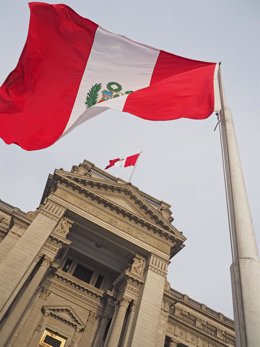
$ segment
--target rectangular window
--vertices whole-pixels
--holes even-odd
[[[66,339],[57,334],[52,332],[48,330],[45,330],[40,340],[39,347],[64,347],[66,342]]]
[[[79,279],[85,282],[89,283],[93,275],[93,271],[79,264],[78,264],[75,269],[73,273],[73,277],[74,276]]]

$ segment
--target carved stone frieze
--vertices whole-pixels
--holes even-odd
[[[58,270],[55,274],[53,279],[49,280],[50,285],[60,289],[68,293],[74,297],[82,300],[91,304],[92,306],[97,307],[102,303],[103,298],[105,294],[103,291],[96,288],[92,286],[87,283],[82,283],[82,281],[78,280],[74,277],[68,274]]]
[[[54,220],[59,221],[65,211],[65,209],[57,204],[49,200],[47,200],[40,208],[40,212],[45,215]]]
[[[167,273],[167,272],[169,261],[163,259],[159,257],[152,254],[149,261],[148,265],[148,269],[156,273],[161,275],[162,276],[166,277]]]
[[[84,195],[85,198],[88,198],[99,205],[102,205],[106,207],[109,206],[112,212],[115,212],[117,215],[120,214],[125,218],[127,217],[129,220],[138,224],[150,231],[152,231],[159,236],[164,238],[167,240],[171,239],[173,242],[176,238],[184,240],[186,239],[182,235],[169,224],[164,222],[161,218],[160,214],[157,214],[154,210],[153,212],[149,211],[153,214],[154,222],[152,223],[128,211],[116,204],[94,193],[77,183],[72,180],[68,180],[68,177],[58,176],[56,178],[59,182],[63,183],[67,186],[71,186],[72,189],[78,191],[79,195]],[[120,186],[115,186],[113,189],[124,191],[128,188]],[[150,209],[143,201],[143,207],[146,212]],[[136,200],[138,198],[133,196],[131,197]],[[172,235],[174,231],[175,235]],[[131,195],[128,191],[127,193],[129,194]],[[118,223],[118,218],[116,220]]]
[[[223,332],[223,340],[224,342],[235,346],[235,340],[234,336],[231,335],[226,332]]]
[[[196,323],[196,317],[188,312],[180,308],[176,308],[175,311],[175,315],[182,320],[191,325],[195,325]]]
[[[0,228],[7,230],[9,229],[11,222],[11,215],[8,214],[1,211],[0,212]]]
[[[206,332],[206,333],[210,335],[215,336],[217,335],[217,328],[213,326],[207,322],[202,322],[202,330]]]
[[[154,237],[154,235],[149,235],[149,233],[145,233],[141,228],[140,230],[138,225],[134,224],[134,226],[129,220],[128,222],[122,219],[119,219],[117,215],[113,215],[113,210],[108,211],[104,209],[100,208],[100,205],[96,206],[92,203],[86,202],[80,202],[80,204],[82,209],[86,212],[97,218],[101,221],[103,221],[121,230],[132,237],[136,239],[144,242],[148,244],[157,249],[168,250],[168,246],[166,246],[165,242],[161,241],[159,237]],[[159,231],[157,229],[157,235],[159,235]],[[165,233],[161,229],[160,232]]]
[[[189,342],[199,347],[204,346],[222,346],[225,342],[235,347],[235,338],[231,335],[226,332],[219,329],[205,321],[201,320],[202,319],[194,316],[189,312],[177,307],[176,306],[174,312],[176,320],[173,323],[172,319],[168,321],[167,328],[167,333],[169,336],[173,335],[181,338],[181,340]],[[215,342],[210,342],[211,340],[209,338],[211,335]],[[181,322],[186,323],[183,326]]]
[[[65,285],[64,284],[53,281],[52,281],[50,285],[51,285],[50,290],[53,288],[54,291],[55,287],[58,291],[62,291],[68,294],[76,300],[80,300],[90,306],[96,308],[94,309],[98,309],[100,305],[100,300],[98,300],[94,297],[88,296],[87,293],[80,294],[83,293],[79,290],[72,289],[72,288]]]
[[[83,176],[87,175],[88,171],[84,166],[78,165],[80,166],[73,166],[73,167],[71,171],[71,172],[78,175]]]

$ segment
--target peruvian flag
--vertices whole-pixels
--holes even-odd
[[[104,168],[107,169],[108,169],[114,166],[119,167],[124,167],[135,166],[140,155],[140,153],[136,154],[135,154],[122,159],[118,158],[113,159],[109,160],[109,164]]]
[[[194,119],[205,119],[215,111],[214,80],[217,64],[193,60],[174,55],[109,32],[91,21],[80,16],[65,4],[54,5],[38,2],[29,3],[31,13],[28,36],[16,68],[9,75],[0,89],[0,137],[8,144],[14,143],[27,150],[35,150],[49,146],[82,122],[110,108],[120,110],[148,120],[159,121],[171,120],[183,117]]]

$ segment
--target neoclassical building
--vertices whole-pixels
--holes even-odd
[[[86,160],[77,166],[73,166],[71,171],[57,170],[48,178],[41,202],[36,211],[26,213],[0,200],[0,347],[186,347],[219,347],[235,345],[233,321],[221,314],[171,288],[167,280],[167,269],[171,259],[182,249],[185,238],[172,224],[170,206],[166,203],[158,200],[141,191],[130,183],[114,177],[98,168]]]

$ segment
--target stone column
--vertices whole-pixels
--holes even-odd
[[[107,347],[117,347],[118,345],[124,322],[127,309],[129,305],[129,300],[122,298],[120,302],[119,301],[119,306],[115,320],[113,326],[111,327],[112,329],[111,334],[109,338],[109,340],[107,344]]]
[[[99,327],[97,333],[94,343],[93,347],[100,347],[103,340],[103,339],[108,322],[110,318],[108,315],[105,314],[101,316],[101,319]]]
[[[131,339],[130,347],[156,347],[156,343],[160,316],[163,298],[168,260],[160,258],[152,254],[149,260],[145,275],[145,281],[143,287],[142,293],[139,299],[139,304],[134,328]]]
[[[65,211],[63,208],[49,201],[46,204],[39,212],[30,225],[2,261],[0,265],[0,276],[1,280],[0,297],[0,320],[1,320],[30,274],[27,271],[30,267],[46,241]]]
[[[136,309],[136,302],[134,301],[132,301],[129,313],[129,315],[126,327],[125,335],[123,341],[122,346],[125,347],[129,346],[130,342],[131,331],[133,326],[133,322]]]
[[[31,299],[38,287],[40,283],[47,271],[51,263],[50,258],[44,258],[39,268],[32,279],[29,283],[21,297],[17,303],[15,307],[9,315],[6,320],[2,330],[1,331],[1,343],[4,345],[9,337],[14,333],[15,328],[21,317],[24,311]]]

